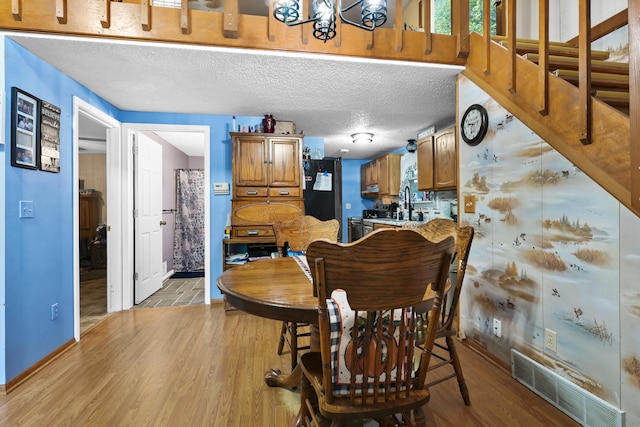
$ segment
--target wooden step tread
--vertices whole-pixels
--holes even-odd
[[[571,47],[575,48],[575,45],[563,42],[549,41],[549,46],[556,46]],[[516,43],[522,42],[525,43],[534,44],[538,45],[539,41],[535,39],[516,38]],[[491,39],[497,42],[506,41],[508,40],[508,36],[492,35]]]
[[[591,71],[615,74],[620,74],[629,75],[629,64],[627,63],[597,60],[591,60]],[[559,69],[578,70],[578,58],[559,56],[553,55],[549,55],[548,60],[550,70]],[[522,57],[535,63],[539,63],[539,54],[528,53],[522,56]]]
[[[609,91],[603,90],[597,90],[593,92],[593,96],[598,99],[604,102],[613,106],[628,106],[630,97],[628,92]]]
[[[549,55],[573,57],[579,57],[579,49],[574,47],[561,46],[549,45]],[[522,55],[528,53],[539,53],[539,47],[538,43],[520,42],[516,42],[516,52]],[[608,59],[610,55],[608,51],[591,50],[592,59],[597,60],[603,60]],[[498,43],[503,46],[508,46],[508,41],[504,40]]]
[[[592,72],[591,79],[592,86],[597,87],[616,88],[629,90],[629,76],[622,74],[616,74],[597,72]],[[577,85],[579,78],[579,72],[575,70],[556,69],[551,73],[573,84]]]

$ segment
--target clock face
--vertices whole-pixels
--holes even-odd
[[[461,126],[461,136],[466,143],[473,146],[479,144],[486,134],[488,127],[488,115],[486,109],[482,106],[478,104],[474,104],[467,109],[462,118],[460,126]]]

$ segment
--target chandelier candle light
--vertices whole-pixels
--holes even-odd
[[[300,18],[302,0],[274,0],[274,16],[277,20],[290,26],[294,26],[312,22],[314,30],[313,34],[316,39],[326,41],[336,37],[336,1],[338,14],[343,22],[371,32],[376,28],[384,25],[387,19],[387,0],[358,0],[346,7],[342,7],[342,0],[309,0],[312,5],[312,15],[307,19]],[[346,18],[344,13],[359,5],[361,6],[361,22],[355,22]]]

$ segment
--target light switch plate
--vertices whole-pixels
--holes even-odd
[[[475,213],[476,211],[476,197],[473,195],[468,195],[464,196],[464,212],[467,213]]]
[[[25,201],[21,200],[20,202],[19,200],[19,218],[33,218],[34,216],[34,206],[33,201]]]

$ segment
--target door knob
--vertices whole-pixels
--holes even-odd
[[[160,225],[163,226],[167,224],[166,221],[160,221]]]

